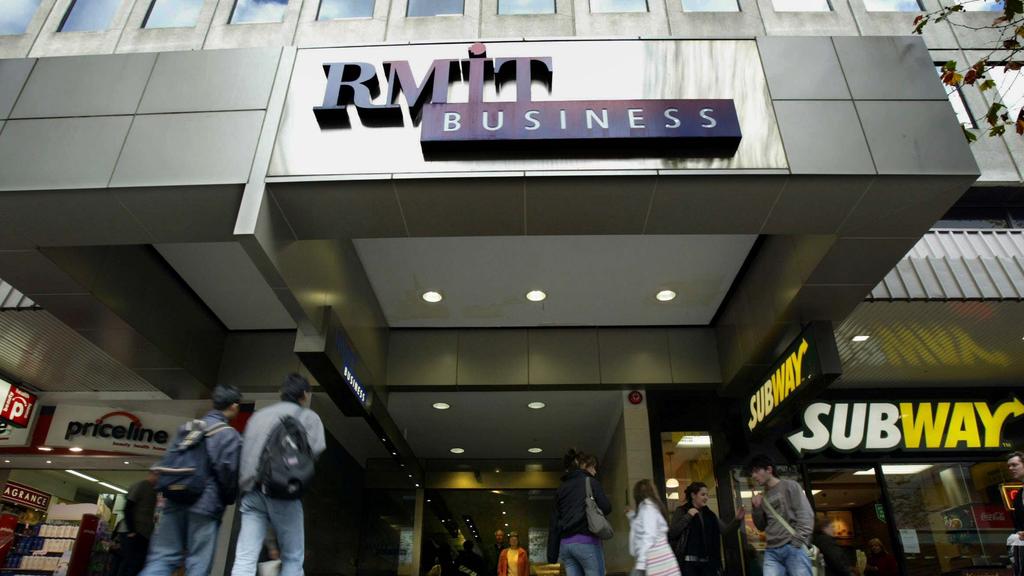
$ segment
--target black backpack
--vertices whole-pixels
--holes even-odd
[[[169,500],[184,505],[192,505],[202,496],[212,475],[205,443],[208,437],[228,427],[226,423],[221,422],[208,426],[204,420],[194,420],[187,423],[179,434],[175,444],[165,455],[161,461],[150,469],[159,474],[156,486],[156,490]]]
[[[279,423],[271,432],[264,446],[257,475],[259,490],[272,498],[289,500],[300,498],[311,483],[315,472],[314,459],[305,429],[295,417],[289,415],[281,418]]]

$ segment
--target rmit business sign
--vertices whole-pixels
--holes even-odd
[[[413,124],[420,126],[420,144],[425,157],[447,154],[532,153],[551,151],[560,156],[587,153],[639,156],[681,157],[685,156],[724,157],[734,156],[742,136],[734,101],[723,99],[678,99],[533,101],[533,83],[544,84],[550,92],[556,64],[550,56],[487,58],[485,45],[477,43],[470,46],[468,59],[436,59],[421,78],[414,75],[408,60],[383,61],[383,78],[373,62],[335,62],[322,65],[328,80],[322,105],[313,109],[321,128],[349,128],[352,124],[350,110],[354,108],[364,126],[402,126],[404,121],[399,95],[405,98]],[[493,81],[498,89],[513,81],[517,90],[515,102],[484,102],[485,83]],[[468,83],[468,102],[449,102],[449,85],[458,81]],[[607,82],[615,82],[614,67],[607,66]]]
[[[1017,397],[997,404],[977,401],[836,402],[816,402],[808,406],[803,413],[803,429],[788,436],[789,443],[800,455],[828,450],[843,452],[887,452],[899,450],[911,452],[921,452],[949,450],[1006,450],[1009,446],[1002,438],[1004,423],[1024,416],[1024,404]]]

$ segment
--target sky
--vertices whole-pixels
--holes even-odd
[[[3,0],[4,9],[0,11],[0,35],[23,34],[39,5],[41,0]]]

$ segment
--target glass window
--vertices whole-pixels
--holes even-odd
[[[419,17],[449,15],[462,15],[464,10],[464,0],[409,0],[407,15],[409,17]]]
[[[979,11],[986,12],[997,11],[1001,12],[1004,11],[1004,0],[976,0],[972,1],[962,3],[965,11]]]
[[[951,86],[943,84],[945,90],[949,101],[955,113],[960,124],[967,128],[975,128],[977,127],[967,106],[962,92],[959,87]],[[937,63],[936,68],[937,74],[941,77],[943,73],[943,66]]]
[[[1012,208],[1009,210],[1012,221],[1010,227],[1017,228],[1024,228],[1024,208]]]
[[[374,4],[374,0],[322,0],[319,9],[317,20],[323,21],[340,19],[363,18],[368,18],[373,16]]]
[[[711,510],[719,513],[718,497],[711,450],[712,443],[710,433],[705,431],[692,431],[690,432],[665,432],[661,433],[667,504],[670,512],[685,501],[685,488],[694,482],[702,482],[708,486],[710,498],[708,504]]]
[[[25,33],[31,21],[37,10],[41,0],[7,0],[0,9],[0,35],[20,35]]]
[[[60,32],[88,31],[102,31],[108,29],[117,9],[121,3],[121,0],[74,0],[67,13],[59,29]]]
[[[1020,70],[1014,71],[1005,71],[1002,64],[988,68],[988,73],[995,82],[1002,102],[1008,109],[1011,124],[1015,121],[1024,104],[1024,71]]]
[[[203,4],[203,0],[154,0],[142,28],[187,28],[194,27],[198,20],[199,14]]]
[[[1006,210],[1002,208],[976,207],[952,207],[932,228],[961,229],[1002,229],[1009,228]]]
[[[288,0],[236,0],[235,8],[229,23],[233,24],[256,23],[272,23],[283,22]]]
[[[555,0],[499,0],[498,5],[498,13],[501,15],[518,15],[541,14],[552,14],[556,13]]]
[[[831,11],[831,6],[828,0],[773,0],[774,12],[827,12]]]
[[[682,7],[684,12],[740,12],[737,0],[682,0]]]
[[[646,0],[590,0],[591,13],[628,13],[647,12],[648,8]]]
[[[872,12],[917,12],[923,10],[918,0],[864,0],[864,5],[867,11]]]

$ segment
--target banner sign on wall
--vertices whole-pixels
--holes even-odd
[[[59,405],[56,409],[46,439],[46,445],[53,447],[80,447],[84,449],[147,455],[160,454],[166,451],[184,419],[180,417],[138,412],[131,412],[103,407]]]
[[[36,396],[11,384],[0,378],[0,400],[2,404],[0,408],[0,420],[22,428],[27,427],[37,400]]]
[[[1009,447],[1002,439],[1003,426],[1008,421],[1024,416],[1024,403],[1016,398],[997,404],[975,401],[838,402],[816,402],[807,407],[803,414],[803,429],[788,436],[788,442],[799,455],[831,449],[840,452],[865,452],[963,450],[1004,450]]]
[[[5,485],[0,499],[9,502],[39,510],[44,511],[48,509],[52,495],[19,483],[8,481]]]

